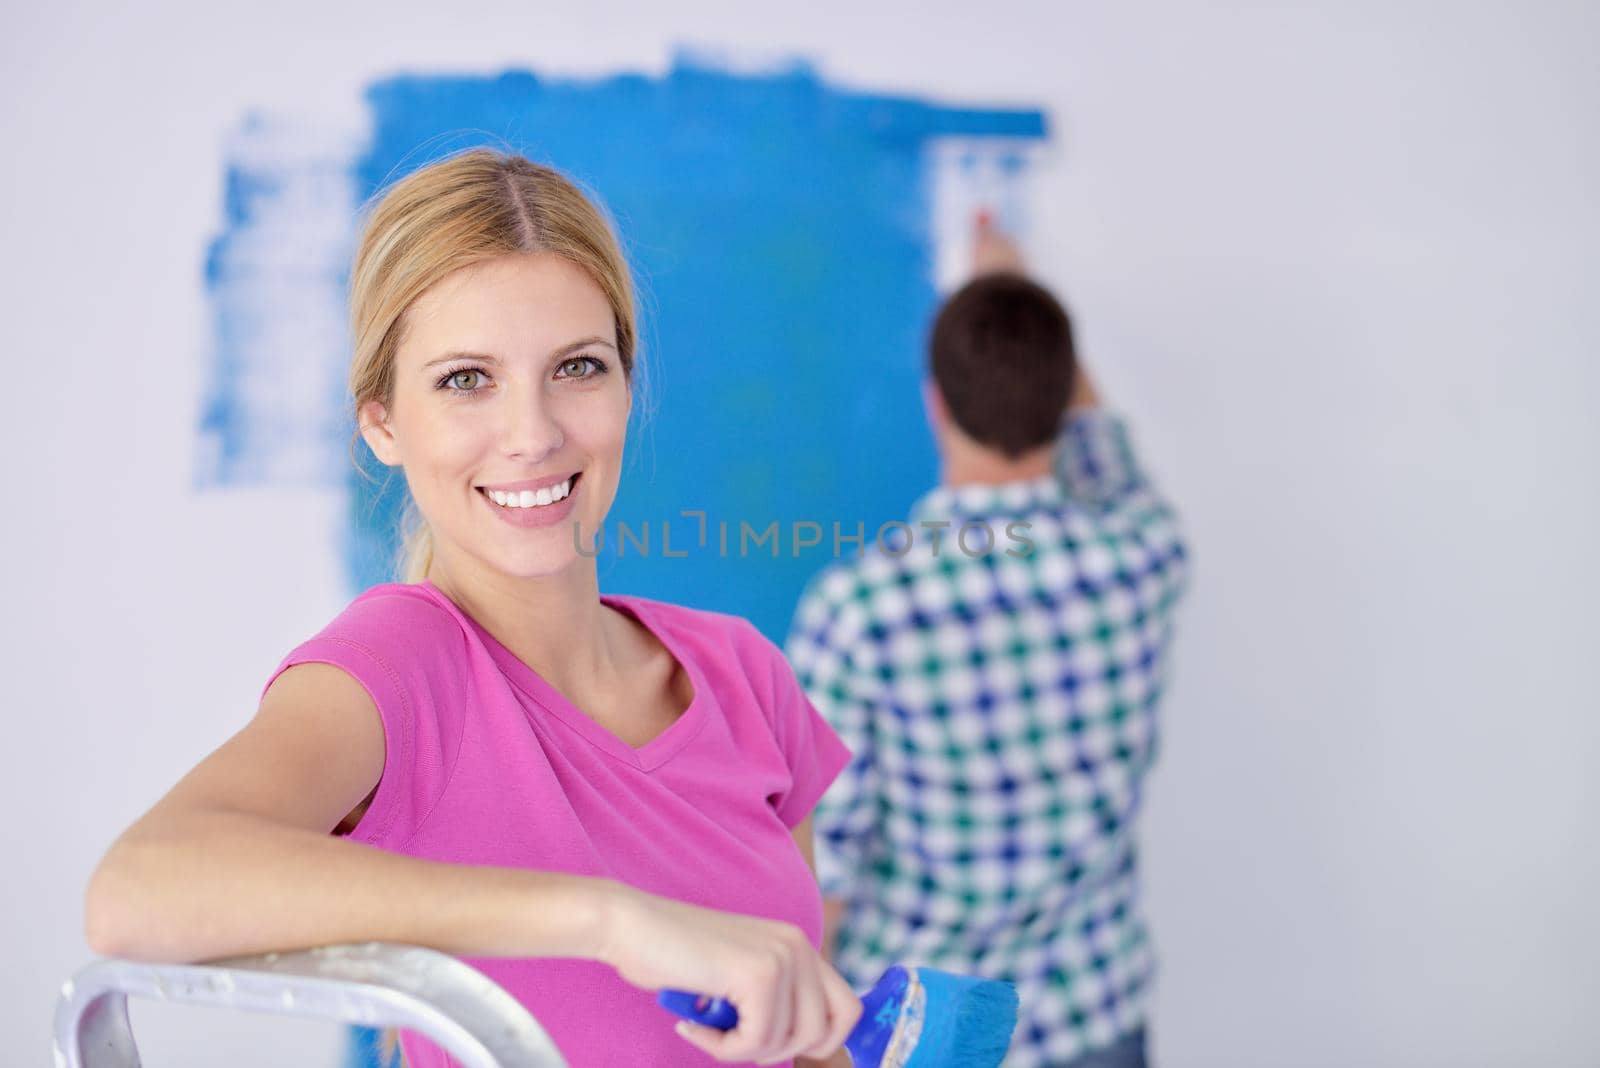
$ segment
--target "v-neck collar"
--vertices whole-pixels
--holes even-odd
[[[434,595],[446,601],[473,629],[507,678],[540,708],[610,756],[647,772],[659,767],[690,742],[703,724],[710,696],[707,683],[694,658],[687,656],[666,630],[647,599],[624,595],[600,594],[601,603],[629,614],[654,635],[690,678],[693,690],[692,700],[675,721],[641,747],[631,746],[594,720],[500,642],[493,635],[428,580],[422,580]]]

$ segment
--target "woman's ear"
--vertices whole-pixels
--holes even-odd
[[[384,405],[376,400],[364,402],[358,409],[358,423],[362,436],[378,460],[386,466],[395,466],[399,463],[397,443],[388,425],[388,414]]]

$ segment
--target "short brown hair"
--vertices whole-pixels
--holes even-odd
[[[1077,362],[1068,312],[1047,290],[1019,274],[1006,272],[980,275],[951,296],[938,313],[930,336],[930,371],[955,423],[968,437],[1013,459],[1054,440],[1069,399]]]

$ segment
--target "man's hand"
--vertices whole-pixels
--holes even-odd
[[[985,209],[976,214],[973,244],[973,277],[989,273],[1006,272],[1021,274],[1026,272],[1019,248],[1008,236],[996,228],[989,212]]]
[[[996,227],[990,212],[982,208],[975,216],[973,247],[973,276],[1003,272],[1026,274],[1025,266],[1018,245]],[[1069,397],[1068,410],[1075,411],[1098,407],[1102,401],[1080,358],[1076,363],[1074,380]]]

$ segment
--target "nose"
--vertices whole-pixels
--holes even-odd
[[[513,387],[507,390],[500,414],[500,437],[502,450],[507,458],[536,464],[560,448],[564,442],[564,436],[559,423],[541,391],[536,388],[519,390]]]

